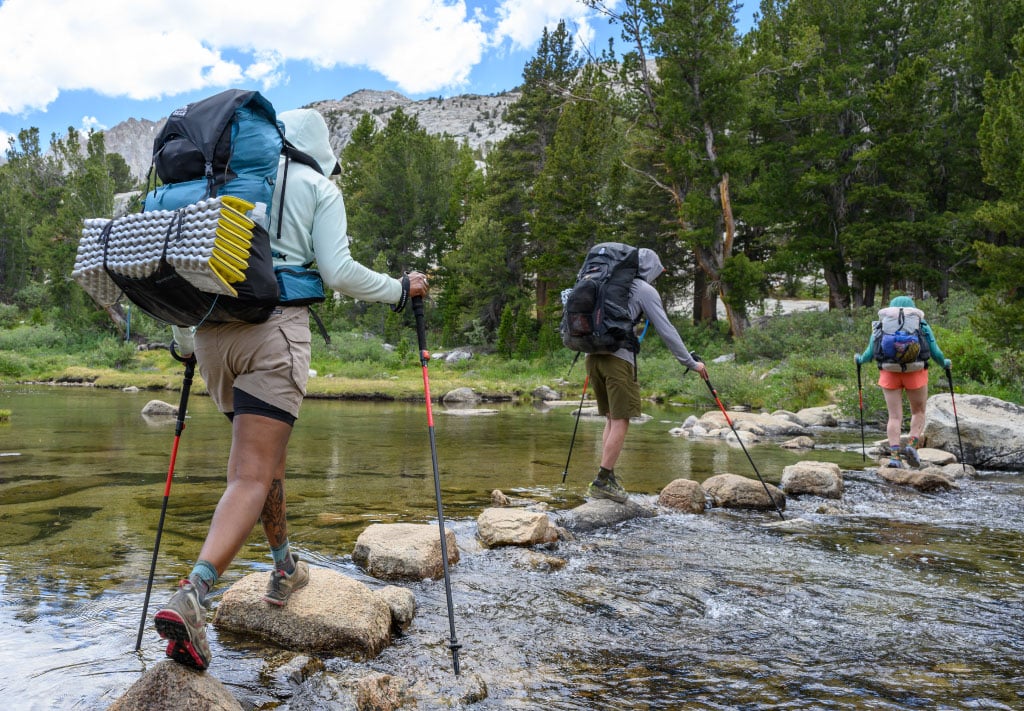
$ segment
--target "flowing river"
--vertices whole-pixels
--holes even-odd
[[[462,671],[486,682],[488,696],[473,709],[1024,709],[1024,478],[1021,473],[981,472],[951,492],[924,494],[882,482],[862,462],[859,428],[817,429],[813,452],[790,452],[769,441],[747,447],[765,479],[778,484],[784,466],[806,458],[837,462],[847,484],[842,500],[789,499],[784,527],[774,512],[708,510],[703,516],[666,512],[584,535],[546,551],[483,548],[476,539],[476,519],[495,489],[563,511],[580,505],[599,456],[601,421],[581,419],[565,484],[561,483],[575,421],[573,409],[501,404],[493,415],[464,416],[433,408],[445,517],[457,537],[461,559],[450,571]],[[121,393],[82,388],[10,387],[0,390],[0,407],[14,414],[0,429],[0,684],[6,707],[21,710],[105,709],[165,655],[150,617],[190,569],[223,486],[229,426],[206,397],[193,395],[179,449],[141,652],[134,651],[174,436],[173,420],[146,421],[140,410],[153,397],[177,404],[178,393]],[[309,400],[293,435],[287,481],[291,541],[302,556],[376,587],[383,585],[354,566],[350,555],[357,535],[372,522],[437,522],[425,405],[412,403],[361,403]],[[721,442],[698,442],[669,435],[694,409],[648,405],[649,422],[632,426],[618,469],[628,489],[653,507],[661,487],[676,478],[704,479],[717,472],[755,476],[744,450]],[[367,668],[440,685],[452,674],[445,589],[441,580],[410,583],[419,607],[411,628],[375,659],[356,665],[343,658],[325,659],[328,669]],[[275,652],[210,627],[214,673],[248,709],[287,708],[294,689],[273,670]],[[256,530],[217,590],[254,571],[270,569],[267,546]],[[559,565],[538,564],[539,553],[559,560]],[[869,428],[869,442],[883,436]]]

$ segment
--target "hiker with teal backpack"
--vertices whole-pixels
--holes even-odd
[[[227,466],[227,484],[213,514],[209,529],[190,575],[155,617],[156,630],[168,641],[166,655],[183,664],[200,669],[207,668],[212,657],[206,637],[205,599],[242,547],[257,522],[261,522],[275,566],[263,600],[279,607],[309,581],[309,565],[292,554],[289,546],[284,482],[288,441],[305,393],[311,355],[311,340],[308,305],[277,305],[265,322],[202,323],[196,330],[174,327],[175,348],[185,358],[194,352],[210,397],[231,422],[232,434]],[[275,189],[270,216],[274,266],[294,266],[302,270],[315,262],[324,284],[331,290],[365,301],[392,304],[395,311],[401,310],[410,298],[427,296],[427,277],[415,271],[399,279],[368,269],[351,258],[343,195],[329,176],[341,172],[324,119],[315,110],[301,109],[278,114],[289,142],[317,160],[320,170],[295,162],[287,168],[285,197]]]
[[[629,495],[616,476],[614,468],[623,449],[631,418],[642,415],[637,370],[637,357],[640,343],[633,329],[645,316],[680,364],[706,377],[706,367],[689,352],[667,314],[661,296],[651,283],[666,271],[659,257],[653,250],[616,243],[601,243],[591,249],[573,289],[566,292],[562,328],[563,343],[568,347],[586,354],[586,371],[600,414],[605,417],[599,471],[587,490],[588,496],[625,503]],[[587,289],[588,271],[601,276],[592,281],[620,282],[605,295],[604,289],[598,289],[594,297],[579,298]],[[611,314],[621,310],[621,323],[616,325],[623,335],[617,338],[600,332],[601,314],[612,322]],[[573,299],[578,299],[581,305],[575,307]]]
[[[943,354],[923,313],[909,296],[899,296],[892,299],[889,306],[879,310],[879,320],[872,323],[872,334],[864,353],[855,355],[855,361],[858,366],[874,359],[879,367],[879,386],[883,389],[888,415],[886,431],[890,458],[886,466],[894,468],[905,468],[904,462],[917,469],[922,464],[917,451],[924,427],[928,390],[928,361],[933,360],[949,371],[952,363]],[[911,411],[909,436],[906,444],[902,444],[902,397],[905,390]]]

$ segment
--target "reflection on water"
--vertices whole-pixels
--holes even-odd
[[[845,470],[846,488],[838,513],[816,513],[822,501],[789,501],[787,519],[803,518],[801,526],[774,528],[775,513],[712,511],[700,516],[664,514],[588,535],[549,551],[480,548],[474,522],[495,488],[563,510],[579,504],[598,457],[601,422],[581,420],[566,484],[560,483],[574,421],[569,407],[545,411],[528,406],[502,406],[497,415],[469,417],[434,410],[446,516],[458,539],[462,560],[451,570],[462,669],[485,679],[490,694],[479,709],[1024,708],[1024,523],[1020,514],[1024,488],[1019,475],[984,475],[952,492],[926,496],[884,484],[862,468],[858,430],[820,432],[831,447],[799,455],[768,444],[748,448],[765,478],[778,483],[783,465],[805,458],[834,460]],[[163,655],[160,640],[148,625],[140,655],[134,648],[173,437],[172,422],[146,423],[138,413],[153,396],[176,403],[178,395],[22,388],[0,392],[0,407],[14,411],[11,424],[0,427],[0,687],[24,709],[104,709]],[[288,495],[292,540],[307,558],[379,587],[353,565],[349,555],[357,535],[372,522],[431,521],[436,514],[425,409],[421,404],[307,402],[289,454]],[[190,567],[223,484],[228,426],[205,397],[193,397],[175,468],[152,604],[157,606]],[[722,471],[753,475],[742,449],[669,437],[690,410],[649,407],[653,421],[632,427],[619,467],[628,488],[652,504],[659,489],[677,476],[700,480]],[[419,609],[411,630],[366,666],[409,678],[443,680],[451,673],[444,585],[429,581],[412,585]],[[266,670],[268,651],[247,640],[221,636],[211,627],[215,675],[251,707],[269,708],[286,701],[291,689]],[[268,550],[256,531],[220,587],[269,566]],[[564,567],[550,566],[540,553],[565,560]],[[351,667],[345,659],[332,659],[328,668]]]

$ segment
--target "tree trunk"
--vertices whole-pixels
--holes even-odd
[[[849,306],[849,287],[845,271],[827,268],[823,270],[824,272],[824,277],[829,289],[829,309],[841,309],[846,310]]]
[[[722,176],[718,189],[722,218],[722,223],[724,236],[720,258],[720,268],[724,263],[724,259],[731,255],[734,239],[734,218],[731,205],[728,173]],[[725,297],[730,289],[730,285],[719,277],[719,289],[723,299],[730,328],[730,334],[735,338],[741,336],[747,324],[747,318],[745,313],[737,313],[729,304]]]
[[[113,322],[123,341],[127,334],[127,320],[122,306],[119,302],[104,308]]]
[[[717,297],[713,291],[708,289],[707,275],[702,267],[698,264],[694,266],[693,289],[693,321],[695,325],[705,322],[717,322]]]
[[[538,278],[536,281],[535,295],[536,303],[536,310],[537,320],[542,323],[545,319],[546,309],[549,302],[550,282],[545,279]]]

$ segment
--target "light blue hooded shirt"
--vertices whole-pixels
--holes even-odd
[[[297,109],[278,113],[278,120],[284,125],[286,138],[300,150],[312,156],[324,171],[322,175],[310,167],[294,161],[289,161],[287,176],[282,156],[271,209],[269,230],[275,266],[284,265],[300,266],[315,261],[326,287],[359,300],[395,304],[399,302],[402,292],[401,282],[393,277],[373,271],[352,259],[347,231],[347,218],[342,193],[329,177],[338,161],[330,144],[328,127],[320,113],[311,109]],[[285,207],[281,213],[281,197],[283,191]],[[281,224],[281,238],[277,237],[279,220]]]

